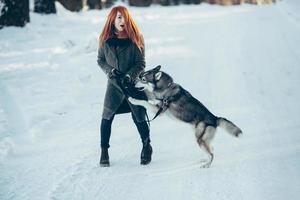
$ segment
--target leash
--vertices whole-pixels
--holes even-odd
[[[158,111],[154,117],[150,120],[147,111],[145,112],[146,116],[146,120],[145,120],[147,123],[150,131],[150,122],[152,121],[159,116],[162,112],[166,110],[169,104],[169,102],[165,100],[163,100],[163,102],[162,107],[161,105]],[[122,91],[126,99],[128,100],[129,97],[131,97],[127,90],[125,88],[120,79],[116,79],[118,85]]]
[[[167,98],[161,99],[160,100],[162,101],[162,105],[159,108],[159,109],[155,115],[150,121],[148,117],[148,122],[150,125],[150,122],[157,118],[160,114],[164,112],[168,109],[170,104],[172,101],[176,101],[179,98],[183,91],[181,90],[179,90],[181,91],[176,94]],[[172,87],[173,83],[173,82],[169,84],[168,87]],[[155,82],[154,84],[156,84]]]
[[[126,99],[128,100],[129,97],[131,97],[128,91],[125,89],[127,87],[124,87],[121,80],[120,79],[116,79],[118,85],[122,91]],[[149,120],[149,117],[147,112],[145,112],[147,120],[146,118],[146,121],[149,127],[149,131],[150,129],[150,121],[151,121],[153,120]]]
[[[154,117],[150,120],[149,119],[148,117],[148,122],[150,125],[150,122],[157,118],[159,115],[167,110],[169,106],[169,101],[166,99],[162,100],[163,103],[162,106],[160,106],[159,110],[157,112]]]
[[[166,111],[167,110],[169,105],[169,101],[166,99],[159,99],[162,100],[162,104],[159,108],[159,109],[155,115],[150,121],[147,113],[147,122],[149,125],[150,128],[150,122],[157,118],[161,113]],[[155,80],[154,83],[154,87],[157,87],[157,82],[155,78],[155,74],[153,74],[153,80]],[[171,83],[170,85],[167,86],[170,87]]]
[[[159,109],[153,118],[150,120],[147,112],[145,112],[146,114],[146,121],[148,125],[150,131],[150,122],[151,122],[157,118],[157,117],[168,109],[171,102],[177,100],[180,96],[182,92],[182,90],[180,90],[180,92],[170,97],[162,99],[158,99],[162,101],[162,104],[159,108]],[[117,81],[117,83],[120,88],[125,96],[126,100],[127,98],[127,101],[130,96],[129,92],[126,90],[120,79],[116,79]],[[169,84],[168,87],[171,87],[173,84],[173,82]],[[156,81],[154,84],[157,85]]]

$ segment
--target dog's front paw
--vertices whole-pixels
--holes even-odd
[[[159,100],[148,100],[148,104],[149,103],[153,105],[158,105],[162,102]]]
[[[137,105],[137,100],[131,97],[128,97],[128,99],[130,103],[135,105],[136,103]]]

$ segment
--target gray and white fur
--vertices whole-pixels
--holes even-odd
[[[221,127],[233,136],[238,137],[242,132],[240,128],[230,121],[224,118],[216,116],[209,111],[204,105],[178,84],[174,83],[172,77],[166,73],[160,70],[161,66],[157,66],[156,68],[142,73],[136,81],[134,86],[141,91],[144,91],[148,100],[141,100],[129,97],[129,101],[133,104],[143,106],[148,110],[152,110],[155,114],[160,108],[162,112],[166,112],[170,114],[181,121],[191,124],[195,132],[196,140],[199,146],[209,155],[209,160],[201,167],[210,167],[214,157],[212,150],[211,142],[215,135],[217,127]]]

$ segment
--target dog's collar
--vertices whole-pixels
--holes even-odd
[[[156,114],[153,118],[154,119],[149,120],[148,118],[148,122],[149,124],[151,120],[152,121],[158,116],[162,113],[166,111],[169,107],[170,103],[177,100],[180,96],[182,93],[182,89],[180,89],[180,91],[174,95],[170,97],[160,99],[158,99],[162,101],[162,103],[159,107],[159,109]],[[175,86],[174,82],[170,82],[168,85],[168,88],[174,86]]]
[[[169,106],[170,103],[177,100],[180,96],[182,94],[182,90],[180,88],[179,92],[178,92],[171,96],[165,97],[164,97],[161,99],[160,100],[162,101],[162,105],[160,107],[164,108],[163,109],[163,111],[167,110]],[[173,86],[173,88],[179,85],[175,84],[173,83],[175,82],[170,82],[167,87],[168,88],[172,89]]]

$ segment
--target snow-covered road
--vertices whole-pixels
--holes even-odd
[[[300,122],[298,115],[300,110],[300,36],[300,3],[296,0],[286,0],[270,6],[259,6],[247,5],[227,7],[204,4],[196,6],[129,8],[145,36],[147,69],[162,64],[162,69],[173,76],[175,81],[187,89],[215,114],[230,119],[242,128],[244,134],[240,139],[233,138],[222,130],[218,130],[214,143],[215,159],[211,168],[205,169],[200,168],[201,160],[206,158],[195,142],[193,133],[187,124],[175,122],[164,116],[158,118],[151,125],[151,135],[153,150],[153,160],[150,165],[142,166],[139,163],[141,144],[137,131],[129,115],[117,116],[113,124],[110,153],[111,168],[99,168],[99,127],[106,84],[106,77],[97,65],[96,60],[98,44],[97,39],[109,10],[70,13],[57,4],[58,15],[41,16],[31,12],[31,22],[24,29],[11,27],[0,30],[0,199],[108,199],[180,200],[187,199],[223,200],[258,199],[265,200],[300,199],[300,138],[299,134]]]

